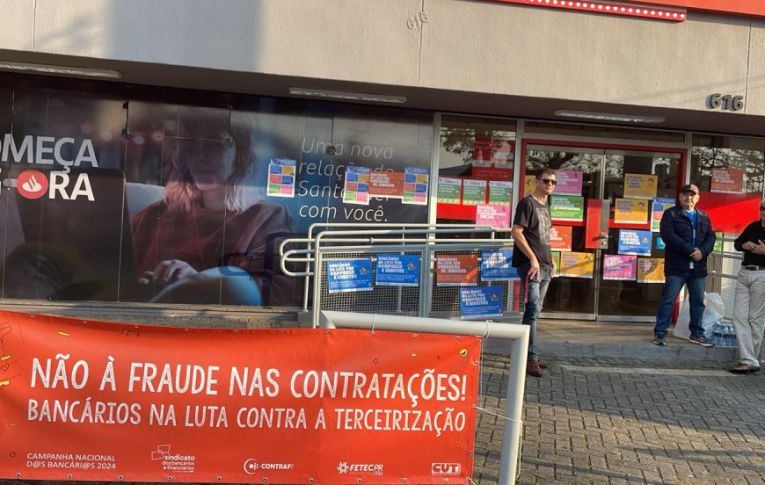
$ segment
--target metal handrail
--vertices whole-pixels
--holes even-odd
[[[370,253],[393,252],[419,252],[423,261],[427,261],[429,265],[422,267],[422,280],[421,313],[426,313],[430,305],[431,280],[430,254],[434,251],[458,251],[495,248],[513,248],[513,239],[498,239],[495,233],[508,231],[483,225],[414,223],[408,224],[385,223],[381,224],[325,223],[316,223],[309,226],[309,237],[289,238],[279,243],[280,268],[285,275],[305,278],[303,310],[307,312],[311,279],[321,280],[322,260],[326,254],[337,252],[361,252]],[[321,285],[314,283],[312,321],[316,324],[320,307]],[[475,239],[453,239],[445,236],[462,235],[480,236]],[[305,264],[304,271],[298,271],[288,268],[287,264]],[[295,245],[299,247],[287,249]]]
[[[314,326],[318,325],[320,308],[321,292],[321,285],[317,283],[321,280],[322,260],[321,243],[324,236],[330,235],[334,237],[347,235],[348,236],[357,236],[359,231],[325,231],[316,235],[314,240],[315,248],[314,275],[318,281],[314,283],[313,290],[313,295],[312,322]],[[427,228],[416,228],[400,230],[390,230],[382,229],[378,230],[364,231],[364,235],[393,235],[398,234],[403,236],[407,234],[452,234],[467,233],[472,234],[476,232],[496,232],[494,228],[447,228],[429,227]],[[423,261],[429,261],[429,256],[430,246],[424,243],[421,247]],[[407,247],[402,241],[399,251],[405,251]],[[421,308],[426,307],[421,296]],[[425,300],[428,301],[430,296],[426,295]],[[465,242],[458,240],[460,244]],[[423,274],[425,269],[423,264]]]
[[[418,228],[428,227],[441,228],[461,227],[466,228],[490,228],[492,226],[463,224],[415,223],[337,223],[317,222],[310,225],[307,232],[308,239],[312,240],[314,229],[325,227],[335,228],[342,227],[355,227],[359,228],[366,227],[376,227],[374,228],[387,227]],[[303,311],[307,311],[307,307],[310,282],[310,276],[306,276],[304,283],[304,300]],[[305,273],[310,273],[310,269],[307,265]],[[308,248],[310,249],[311,246],[309,241]]]
[[[409,252],[416,251],[426,243],[431,250],[452,250],[456,251],[474,249],[497,247],[497,242],[513,242],[510,240],[494,239],[496,240],[472,240],[468,243],[464,242],[460,244],[452,243],[447,243],[442,240],[429,241],[423,240],[414,245],[410,244],[405,246],[394,244],[378,245],[374,244],[360,245],[325,246],[321,247],[321,252],[330,253],[342,251],[349,252],[370,252],[374,253],[387,252]],[[306,249],[295,249],[282,252],[281,269],[287,275],[296,277],[305,276],[314,276],[313,272],[309,273],[289,271],[285,266],[286,263],[311,263],[315,261],[314,250]],[[392,240],[375,240],[374,243],[381,242],[396,242]],[[293,255],[306,255],[306,257],[293,257]],[[504,247],[512,248],[513,244],[508,244]]]

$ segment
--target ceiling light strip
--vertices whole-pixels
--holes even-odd
[[[5,61],[0,61],[0,71],[6,71],[27,73],[79,77],[107,79],[119,79],[123,76],[119,71],[107,69],[100,69],[81,67],[29,63]]]
[[[659,124],[665,122],[665,118],[657,116],[636,115],[632,114],[594,112],[570,110],[556,110],[553,115],[560,117],[613,122],[632,123]]]
[[[614,15],[637,17],[677,22],[682,22],[687,20],[687,10],[685,9],[643,4],[635,4],[619,2],[612,2],[600,0],[593,1],[575,0],[499,0],[500,2],[572,10]]]
[[[338,100],[352,101],[373,102],[397,104],[401,104],[406,103],[407,99],[405,96],[386,95],[367,93],[349,92],[329,90],[294,87],[289,87],[289,92],[291,95]]]

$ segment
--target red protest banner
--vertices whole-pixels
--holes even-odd
[[[185,329],[88,322],[63,318],[0,312],[0,465],[0,478],[61,480],[298,483],[402,483],[443,483],[445,479],[463,482],[472,474],[480,338],[358,330],[281,329],[277,330]]]

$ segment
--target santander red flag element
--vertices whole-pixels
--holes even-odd
[[[404,477],[410,483],[464,483],[472,474],[479,364],[481,341],[475,337],[354,330],[287,329],[263,330],[162,328],[0,312],[0,462],[0,479],[276,483],[401,483]]]

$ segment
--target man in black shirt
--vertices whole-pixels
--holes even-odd
[[[738,344],[740,358],[738,365],[728,370],[733,373],[742,374],[760,371],[759,357],[765,329],[765,200],[762,200],[759,207],[760,219],[749,224],[734,242],[735,249],[744,252],[741,269],[737,281],[734,308],[734,323]]]
[[[542,377],[542,369],[547,366],[537,359],[535,343],[536,339],[536,324],[554,269],[550,246],[551,216],[547,203],[548,197],[554,190],[557,183],[554,169],[545,168],[536,173],[534,192],[521,199],[516,208],[512,230],[514,245],[512,265],[518,269],[526,298],[522,323],[530,326],[527,373],[536,377]]]

